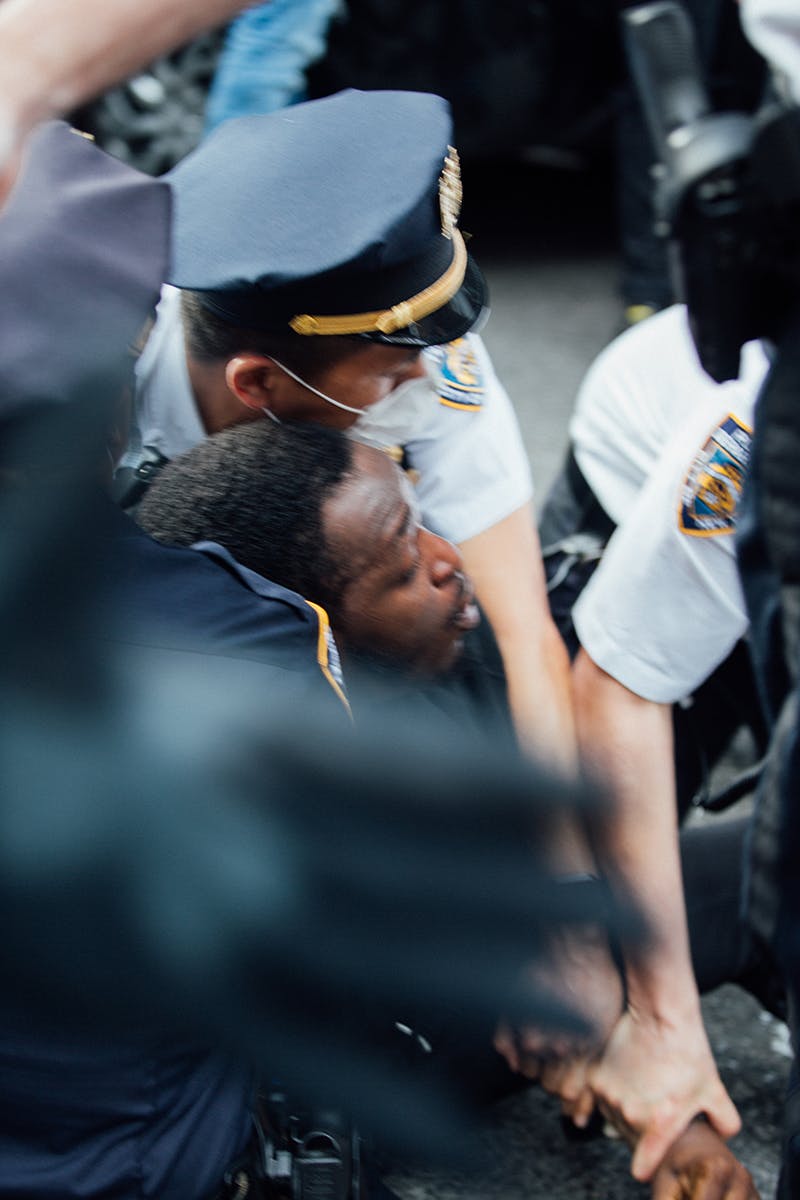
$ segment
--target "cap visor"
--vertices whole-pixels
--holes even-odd
[[[375,332],[359,335],[368,340],[391,345],[416,345],[422,347],[449,343],[463,336],[479,323],[488,305],[488,288],[481,271],[469,255],[463,283],[456,293],[444,306],[417,322],[389,334]]]

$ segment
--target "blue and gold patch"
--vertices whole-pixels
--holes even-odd
[[[431,351],[436,356],[439,373],[436,387],[440,402],[445,406],[476,413],[482,409],[485,392],[485,386],[482,371],[473,347],[468,339],[462,337],[444,346],[438,347]]]
[[[750,454],[752,430],[730,413],[712,433],[694,460],[682,487],[679,515],[679,527],[683,532],[693,536],[708,537],[732,532],[735,527],[737,509]]]

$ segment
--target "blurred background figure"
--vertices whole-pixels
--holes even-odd
[[[77,5],[74,0],[6,0],[0,7],[0,46],[2,50],[2,87],[0,91],[0,203],[17,175],[22,147],[30,131],[42,120],[73,111],[106,88],[126,78],[152,60],[216,24],[228,20],[243,7],[243,0],[168,0],[122,1],[110,7],[101,0],[88,0]]]
[[[657,234],[653,197],[653,172],[657,154],[643,115],[640,100],[626,69],[621,85],[615,126],[616,148],[616,192],[622,271],[620,284],[624,309],[624,325],[631,325],[674,302],[676,298],[664,239]],[[737,0],[679,0],[694,28],[700,65],[716,109],[753,112],[761,99],[764,81],[764,62],[742,34]],[[635,7],[639,0],[628,0],[621,8]]]
[[[206,132],[230,117],[270,112],[304,100],[307,96],[306,72],[325,52],[328,26],[332,16],[342,8],[342,0],[270,0],[242,13],[228,29],[208,96],[206,110]]]

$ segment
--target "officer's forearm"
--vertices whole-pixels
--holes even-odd
[[[582,758],[587,767],[610,785],[615,806],[594,824],[593,845],[599,863],[612,887],[624,898],[632,900],[647,923],[650,936],[644,944],[624,947],[629,1000],[658,1017],[696,1010],[699,1006],[691,963],[682,886],[677,830],[671,707],[644,700],[604,673],[582,649],[576,659],[573,672],[577,734]]]
[[[572,771],[576,759],[569,680],[568,654],[549,614],[538,536],[530,508],[526,505],[483,533],[460,544],[466,567],[474,582],[483,611],[491,623],[503,660],[512,715],[521,745],[544,762]]]

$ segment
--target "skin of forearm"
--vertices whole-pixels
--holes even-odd
[[[623,946],[629,1004],[646,1010],[657,1019],[665,1020],[699,1006],[690,957],[679,857],[671,708],[639,697],[600,669],[582,649],[572,669],[579,754],[587,770],[607,786],[614,800],[606,813],[591,826],[592,844],[599,864],[616,894],[635,905],[650,933],[644,943]]]
[[[538,536],[531,507],[527,504],[491,528],[460,545],[466,568],[472,579],[485,616],[490,620],[503,661],[510,708],[520,746],[533,760],[571,776],[577,771],[577,758],[570,683],[569,655],[550,615]],[[556,816],[549,840],[551,864],[557,872],[571,873],[595,870],[585,830],[573,812]]]
[[[492,625],[505,670],[511,711],[520,745],[536,759],[569,773],[575,770],[576,750],[570,691],[568,654],[549,612],[539,542],[531,508],[527,504],[487,530],[459,545],[484,613]]]
[[[225,21],[248,5],[244,0],[52,0],[4,0],[0,5],[0,59],[1,65],[0,106],[24,135],[38,120],[68,112],[111,85],[123,79],[159,55],[187,41],[200,32]]]
[[[538,536],[530,507],[525,506],[487,531],[460,545],[466,568],[472,578],[485,616],[490,620],[503,659],[510,706],[520,746],[531,758],[572,777],[578,771],[567,651],[550,615]],[[613,986],[616,976],[604,931],[590,927],[555,937],[547,966],[539,965],[557,996],[574,987],[588,1020],[602,1027],[601,1037],[607,1032],[609,1007],[614,1021],[620,1013]],[[581,818],[570,810],[556,813],[546,832],[548,861],[555,873],[572,874],[596,869]],[[535,1078],[539,1072],[538,1054],[554,1051],[553,1033],[527,1027],[513,1029],[505,1023],[498,1032],[497,1047],[513,1068]],[[589,1008],[581,1002],[591,997]],[[602,1013],[596,1007],[600,997]]]

